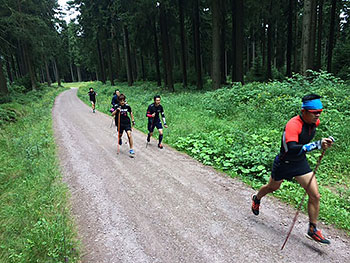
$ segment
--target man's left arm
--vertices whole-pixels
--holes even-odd
[[[132,112],[131,108],[129,105],[128,111],[131,117],[133,127],[134,125],[135,127],[135,122],[133,113]]]
[[[163,107],[162,107],[161,111],[162,109],[161,113],[163,121],[164,127],[167,128],[169,127],[167,126],[164,112]]]

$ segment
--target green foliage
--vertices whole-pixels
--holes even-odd
[[[15,262],[77,262],[78,258],[76,235],[70,216],[66,186],[62,184],[56,153],[56,148],[53,136],[51,116],[51,110],[54,99],[63,89],[45,88],[41,91],[35,91],[11,97],[13,102],[0,105],[1,122],[0,139],[0,146],[2,150],[0,154],[0,262],[8,263]]]
[[[22,109],[21,110],[22,106],[18,103],[8,103],[6,104],[0,104],[0,127],[9,122],[13,122],[17,121],[18,118],[22,117],[24,113]]]
[[[181,84],[175,87],[178,93],[170,93],[155,87],[154,83],[138,83],[133,87],[128,87],[124,84],[117,85],[122,93],[126,94],[128,102],[133,110],[136,122],[136,128],[146,132],[147,127],[145,113],[155,94],[161,95],[169,128],[164,130],[165,134],[164,141],[207,165],[210,165],[231,175],[239,177],[254,188],[258,188],[269,180],[273,159],[279,151],[283,128],[289,119],[299,113],[302,97],[309,93],[317,93],[323,96],[323,102],[325,109],[321,116],[321,124],[317,131],[316,139],[333,135],[336,139],[335,147],[328,151],[317,174],[322,196],[320,216],[321,220],[345,229],[350,230],[349,214],[350,194],[349,190],[350,182],[349,172],[350,140],[349,117],[350,97],[348,92],[349,88],[344,82],[325,72],[310,72],[310,76],[306,78],[300,75],[296,75],[281,82],[277,81],[266,83],[250,83],[244,86],[237,84],[217,90],[205,92],[187,91],[181,90]],[[89,83],[83,85],[79,90],[79,96],[88,103],[87,91],[90,86],[94,87],[99,94],[97,108],[107,114],[110,107],[111,96],[115,88],[99,83]],[[285,182],[282,188],[274,194],[289,203],[296,204],[300,201],[303,191],[299,185],[294,182]],[[321,152],[316,151],[308,155],[309,164],[314,167]]]
[[[12,85],[12,89],[17,92],[23,92],[23,93],[32,89],[30,77],[29,75],[25,75],[24,77],[20,77],[15,80],[14,85]]]
[[[238,129],[233,128],[224,132],[214,131],[204,134],[191,134],[184,138],[180,138],[175,144],[177,148],[188,153],[205,164],[213,166],[219,169],[226,170],[242,175],[251,177],[251,179],[257,179],[260,181],[265,182],[269,175],[268,171],[271,166],[275,151],[271,146],[269,132],[273,138],[277,131],[264,130],[266,135],[264,137],[254,134],[244,134]]]

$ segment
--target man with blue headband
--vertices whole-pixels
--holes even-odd
[[[285,180],[291,180],[294,178],[305,190],[312,177],[313,173],[307,161],[306,153],[316,149],[327,149],[332,145],[333,141],[329,138],[322,138],[321,140],[310,142],[313,138],[320,122],[319,118],[323,108],[319,95],[315,94],[310,94],[302,98],[302,103],[301,114],[290,119],[286,125],[283,133],[280,152],[276,157],[274,161],[270,179],[268,183],[260,188],[257,194],[252,196],[252,211],[255,215],[259,215],[259,208],[261,199],[267,194],[275,191],[280,188],[281,183]],[[318,189],[316,178],[314,176],[307,190],[306,190],[309,197],[308,204],[309,226],[307,236],[320,243],[326,244],[330,244],[330,241],[323,237],[321,231],[317,229],[316,225],[319,212],[320,195]]]

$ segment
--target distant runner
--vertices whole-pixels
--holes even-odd
[[[154,103],[150,104],[147,110],[146,117],[148,117],[148,130],[149,132],[147,138],[147,142],[150,142],[150,138],[152,137],[153,133],[155,127],[157,127],[159,133],[159,137],[158,148],[163,149],[162,143],[163,135],[163,129],[159,114],[163,115],[162,116],[163,122],[165,128],[169,128],[168,127],[166,123],[164,111],[162,105],[160,104],[161,100],[161,96],[157,95],[155,96],[154,97]]]
[[[261,187],[257,194],[252,196],[252,211],[255,215],[259,215],[259,208],[261,200],[266,194],[276,191],[280,186],[284,180],[292,180],[294,177],[298,183],[307,191],[309,197],[308,204],[309,228],[307,233],[308,237],[320,243],[327,244],[331,242],[323,236],[320,230],[317,229],[316,225],[320,207],[320,195],[318,189],[318,184],[314,176],[308,189],[306,190],[307,186],[312,177],[313,173],[307,161],[306,153],[316,149],[326,149],[332,146],[333,141],[329,138],[322,138],[321,140],[310,143],[314,136],[317,128],[320,122],[319,118],[323,108],[319,95],[314,94],[310,94],[302,98],[302,104],[301,115],[296,116],[289,120],[285,127],[282,139],[280,152],[276,157],[274,161],[271,176],[268,184]]]
[[[113,94],[112,100],[111,102],[113,108],[116,104],[120,103],[119,102],[118,97],[120,96],[120,92],[119,89],[116,89],[114,93]]]
[[[120,131],[118,132],[119,136],[118,139],[119,145],[122,145],[122,135],[124,131],[126,132],[129,140],[130,149],[129,152],[132,155],[136,154],[135,153],[133,149],[133,139],[131,133],[132,132],[130,120],[128,113],[128,111],[130,115],[132,120],[132,124],[134,127],[135,123],[134,118],[131,108],[128,104],[124,103],[126,98],[124,94],[119,95],[119,104],[115,104],[115,110],[112,114],[112,116],[115,116],[115,124],[118,131],[118,121],[119,111],[120,113]]]
[[[94,88],[90,88],[89,93],[88,91],[89,98],[90,96],[90,101],[92,105],[92,108],[94,114],[95,112],[96,97],[98,94],[92,89]]]

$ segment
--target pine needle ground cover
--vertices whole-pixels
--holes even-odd
[[[0,226],[0,262],[6,263],[13,262],[77,262],[78,256],[76,236],[69,212],[68,205],[67,187],[61,182],[61,175],[59,169],[52,127],[51,110],[55,97],[65,89],[49,88],[43,88],[42,90],[34,91],[24,94],[14,94],[8,98],[9,102],[0,104]]]
[[[89,87],[93,87],[98,94],[97,99],[97,110],[107,113],[111,107],[111,100],[114,89],[119,88],[121,92],[125,94],[135,116],[136,128],[146,133],[147,127],[146,108],[153,100],[153,96],[157,94],[161,95],[167,121],[169,128],[164,130],[164,142],[186,153],[205,164],[225,172],[230,176],[237,177],[255,189],[266,183],[269,178],[273,160],[280,148],[281,138],[285,124],[291,118],[300,113],[301,98],[308,93],[316,93],[322,96],[325,110],[321,115],[321,124],[317,130],[315,140],[332,135],[336,140],[335,146],[328,150],[316,175],[320,186],[321,199],[320,220],[326,223],[335,225],[350,232],[350,161],[350,86],[326,73],[312,73],[308,79],[298,75],[286,80],[267,83],[250,83],[243,86],[236,84],[213,91],[205,91],[183,90],[180,85],[176,85],[176,92],[172,93],[160,88],[155,87],[154,83],[137,83],[132,88],[123,83],[114,87],[97,82],[84,83],[80,85],[79,96],[89,105],[89,99],[87,93]],[[301,201],[304,191],[295,181],[290,182],[285,181],[280,189],[273,194],[286,202],[296,205]],[[311,167],[314,168],[321,151],[314,151],[307,156]],[[306,201],[303,210],[306,211]]]

